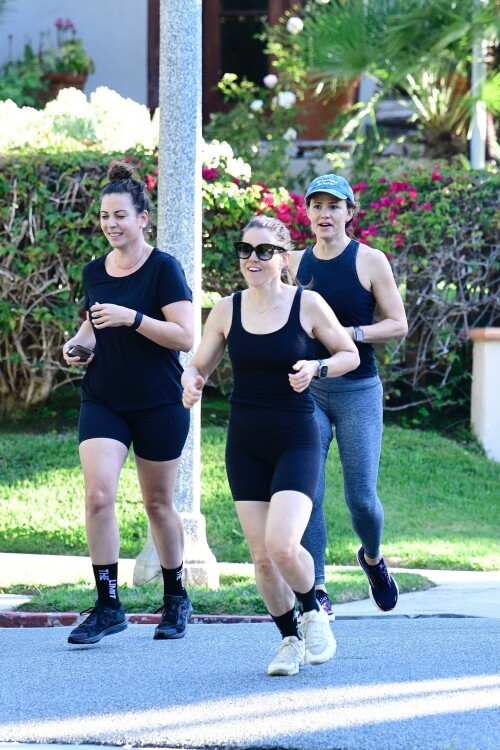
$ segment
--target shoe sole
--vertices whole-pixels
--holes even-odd
[[[336,641],[333,639],[333,643],[329,644],[328,648],[324,650],[321,654],[317,655],[311,654],[306,650],[306,660],[308,664],[314,666],[322,664],[332,659],[336,652]]]
[[[270,676],[293,676],[299,672],[299,665],[294,665],[293,667],[288,669],[284,667],[280,668],[276,666],[272,671],[269,667],[266,673]]]
[[[103,637],[115,634],[124,630],[127,628],[127,622],[125,621],[106,629],[96,636],[91,638],[79,639],[74,637],[70,635],[68,638],[68,643],[78,645],[82,645],[93,644],[99,642]]]
[[[154,640],[174,640],[183,638],[186,635],[187,625],[191,616],[193,612],[192,606],[190,606],[188,613],[186,624],[186,628],[180,633],[175,633],[171,635],[164,634],[155,630],[153,637]]]

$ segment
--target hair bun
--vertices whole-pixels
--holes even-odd
[[[108,172],[108,177],[110,182],[113,182],[123,180],[127,180],[133,177],[133,170],[128,164],[121,162],[115,161],[112,162]]]

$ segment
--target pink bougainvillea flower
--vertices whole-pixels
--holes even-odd
[[[387,183],[387,179],[385,177],[381,177],[380,179],[379,177],[379,184],[385,184]]]
[[[304,196],[295,193],[289,192],[290,198],[291,198],[295,205],[300,206],[305,204],[305,201]]]
[[[391,199],[387,196],[382,196],[380,200],[380,205],[383,206],[387,206],[391,205]]]
[[[366,189],[368,186],[366,182],[360,182],[356,184],[351,186],[354,194],[355,193],[356,193]]]
[[[417,190],[414,188],[410,188],[410,191],[409,189],[408,194],[409,198],[413,200],[416,199],[417,195]]]
[[[213,181],[217,178],[218,174],[218,170],[215,168],[202,167],[202,178],[208,181]]]
[[[403,237],[402,237],[401,233],[397,233],[394,242],[397,247],[400,247],[404,245]]]
[[[426,211],[431,211],[432,209],[432,205],[428,202],[426,202],[422,204],[422,209]]]
[[[443,181],[443,177],[440,175],[438,171],[433,171],[430,177],[431,181]]]

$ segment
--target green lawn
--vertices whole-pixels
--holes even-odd
[[[406,567],[487,570],[500,568],[500,464],[487,460],[476,448],[465,446],[434,433],[386,426],[379,482],[379,493],[385,509],[384,553],[391,564]],[[62,434],[52,433],[39,434],[12,432],[0,434],[0,552],[15,552],[86,555],[83,503],[83,482],[79,465],[75,431]],[[224,456],[225,426],[205,424],[202,431],[201,507],[207,521],[207,538],[218,560],[230,562],[249,562],[248,549],[237,520],[225,477]],[[342,495],[340,472],[336,452],[333,448],[328,467],[326,509],[328,532],[327,564],[354,565],[357,544]],[[121,557],[135,557],[144,543],[146,522],[133,463],[130,457],[122,472],[117,506],[122,540]]]

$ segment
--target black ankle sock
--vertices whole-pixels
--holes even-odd
[[[295,636],[300,639],[300,635],[298,630],[297,611],[294,606],[292,610],[280,616],[275,617],[271,615],[273,620],[277,626],[283,638],[290,636]]]
[[[184,588],[182,582],[182,577],[183,563],[176,569],[167,569],[162,566],[161,567],[163,577],[164,589],[164,596],[174,595],[186,597],[187,593]]]
[[[320,607],[317,601],[315,585],[307,592],[303,594],[298,592],[294,592],[301,605],[302,611],[305,612],[313,611],[314,610],[319,611]]]
[[[110,607],[117,609],[120,607],[120,603],[118,594],[117,577],[118,563],[114,563],[107,565],[92,565],[96,583],[99,605]]]

